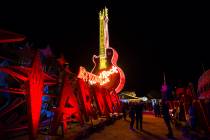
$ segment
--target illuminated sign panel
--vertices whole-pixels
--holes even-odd
[[[116,66],[112,66],[110,70],[109,68],[109,70],[100,72],[99,76],[93,74],[87,71],[86,70],[84,67],[80,67],[79,74],[78,73],[78,78],[80,78],[87,82],[89,82],[91,85],[99,83],[101,85],[103,85],[109,82],[110,81],[109,76],[115,73],[118,73],[117,68]]]

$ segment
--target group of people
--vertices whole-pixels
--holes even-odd
[[[133,130],[134,128],[134,124],[136,121],[136,129],[138,130],[140,130],[138,129],[143,130],[142,124],[143,118],[143,103],[139,102],[141,103],[137,102],[133,102],[135,103],[131,103],[130,106],[129,112],[129,116],[131,120],[130,125],[130,129]]]
[[[126,121],[126,110],[130,110],[128,112],[131,122],[130,120],[130,129],[133,130],[134,130],[134,125],[136,121],[136,129],[139,130],[139,128],[142,132],[143,128],[142,121],[143,121],[143,117],[144,103],[142,102],[130,102],[128,106],[124,105],[123,108],[124,121],[125,119]],[[155,115],[155,116],[159,117],[163,117],[163,119],[168,129],[168,134],[166,135],[170,138],[173,137],[173,133],[171,125],[171,120],[169,110],[169,106],[167,102],[168,101],[162,100],[163,101],[159,104],[155,104],[157,105],[155,109],[154,107]]]
[[[200,108],[202,104],[197,100],[188,100],[191,102],[184,103],[181,99],[177,102],[171,101],[163,98],[160,102],[155,103],[153,107],[155,117],[162,117],[167,128],[168,132],[167,134],[168,138],[174,138],[174,135],[172,129],[172,124],[179,129],[181,125],[185,124],[187,129],[188,128],[191,130],[196,131],[200,129],[204,130],[208,130],[207,124],[204,122],[206,122],[206,118],[202,119],[203,117],[202,111],[206,111],[204,109]],[[127,120],[126,117],[127,112],[128,112],[130,120],[130,125],[129,125],[131,130],[134,130],[134,125],[136,122],[136,129],[139,130],[139,128],[142,132],[143,128],[143,123],[142,125],[143,117],[143,111],[145,107],[146,107],[145,102],[131,102],[123,104],[123,110],[124,119]],[[181,122],[185,122],[186,123],[181,123]]]

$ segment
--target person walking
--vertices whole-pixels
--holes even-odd
[[[165,123],[168,129],[168,135],[167,133],[168,138],[173,138],[174,137],[173,134],[172,128],[170,123],[170,119],[169,108],[167,101],[164,99],[163,98],[161,106],[161,110],[163,117]]]

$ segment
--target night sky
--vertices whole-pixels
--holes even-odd
[[[210,65],[209,44],[209,17],[207,9],[204,4],[192,3],[147,3],[124,1],[111,0],[107,2],[84,2],[79,0],[76,2],[60,3],[56,2],[15,4],[1,5],[0,20],[0,28],[23,34],[30,40],[34,42],[36,47],[42,48],[49,44],[57,56],[63,52],[68,61],[73,72],[77,73],[79,66],[84,66],[89,72],[93,68],[92,57],[93,54],[98,54],[99,44],[99,29],[98,12],[105,4],[109,10],[109,24],[110,46],[116,49],[119,55],[118,66],[122,68],[126,76],[126,84],[124,90],[135,90],[139,96],[144,95],[152,89],[159,90],[163,81],[163,72],[166,72],[166,79],[169,84],[175,85],[179,83],[185,84],[191,80],[197,86],[197,80],[203,71],[202,66],[207,70]]]

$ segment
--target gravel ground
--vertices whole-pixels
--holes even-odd
[[[67,134],[63,137],[59,136],[57,136],[39,135],[37,140],[75,140],[75,138],[77,138],[77,140],[168,140],[167,135],[166,137],[167,132],[167,128],[162,118],[158,118],[153,115],[149,114],[144,114],[143,117],[143,131],[129,129],[129,126],[130,120],[117,120],[113,123],[109,125],[105,126],[100,129],[95,129],[98,130],[93,132],[89,135],[85,135],[87,136],[84,138],[80,137],[80,138],[76,137],[77,136],[85,133],[80,133],[83,132],[87,132],[83,130],[87,129],[85,127],[81,128],[80,126],[69,129]],[[173,128],[174,135],[176,140],[197,140],[197,138],[195,137],[188,138],[183,136],[181,131],[176,129],[175,127],[171,127]],[[29,136],[25,135],[23,136],[17,137],[13,140],[27,140]]]
[[[98,132],[96,132],[94,133],[87,138],[83,139],[86,140],[166,140],[168,139],[166,135],[167,133],[167,128],[162,118],[157,118],[152,115],[144,115],[143,122],[143,131],[135,130],[131,130],[129,129],[129,125],[130,121],[120,120],[118,120],[112,125],[104,127],[105,128]],[[181,132],[175,128],[173,126],[173,130],[175,138],[174,139],[181,140],[185,140],[188,139],[183,137]]]

